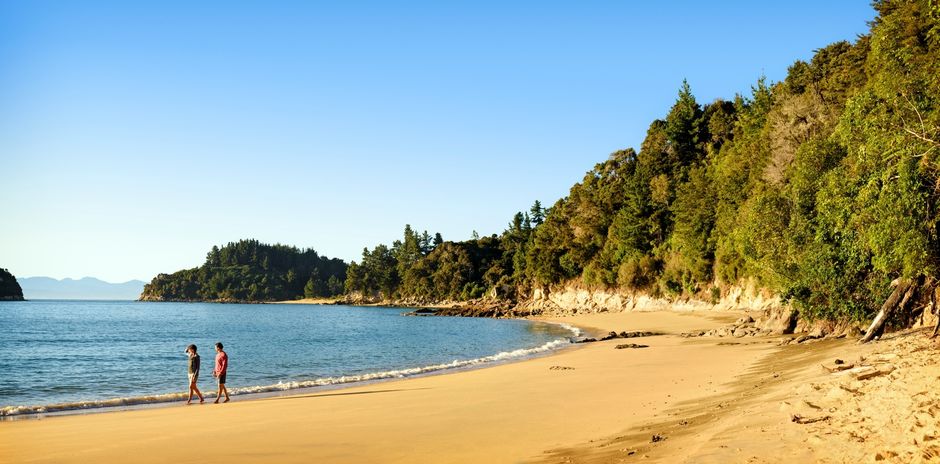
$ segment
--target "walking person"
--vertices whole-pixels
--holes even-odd
[[[229,394],[225,385],[228,363],[228,357],[223,348],[223,344],[220,342],[216,342],[215,347],[217,354],[215,360],[215,367],[213,375],[218,379],[218,388],[217,397],[214,403],[218,403],[224,393],[225,399],[223,402],[229,402]]]
[[[189,395],[187,405],[191,404],[194,392],[198,397],[200,403],[204,403],[204,397],[197,385],[200,368],[200,357],[197,353],[197,348],[195,344],[190,344],[185,351],[189,358],[188,363]]]

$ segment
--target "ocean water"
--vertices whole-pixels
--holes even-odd
[[[203,361],[199,384],[204,393],[214,391],[214,343],[221,340],[229,357],[227,388],[236,394],[278,391],[408,376],[510,360],[558,349],[569,344],[578,329],[539,322],[474,318],[401,316],[407,309],[375,307],[294,305],[267,305],[40,300],[23,302],[0,302],[0,416],[7,416],[180,400],[187,389],[187,344],[195,343]]]

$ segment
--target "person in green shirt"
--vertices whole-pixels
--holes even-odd
[[[200,403],[204,403],[204,397],[197,385],[200,368],[200,357],[197,353],[197,349],[196,345],[192,344],[187,347],[185,352],[189,357],[188,369],[189,385],[189,397],[186,404],[189,405],[192,401],[194,392],[198,397]]]

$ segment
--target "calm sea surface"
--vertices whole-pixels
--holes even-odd
[[[203,365],[199,385],[206,392],[216,387],[211,375],[215,354],[212,345],[221,340],[230,359],[227,386],[238,393],[271,391],[403,376],[482,364],[531,355],[567,345],[573,331],[557,325],[516,320],[438,317],[405,317],[401,308],[294,305],[263,305],[81,301],[0,302],[0,415],[49,411],[35,406],[66,403],[67,409],[179,400],[175,395],[187,387],[187,358],[183,351],[189,343],[197,344]]]

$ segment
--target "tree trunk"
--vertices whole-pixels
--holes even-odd
[[[878,334],[883,330],[884,325],[895,309],[908,301],[916,286],[910,280],[900,280],[896,286],[893,292],[885,302],[862,338],[862,342],[869,342]]]
[[[940,328],[940,309],[937,308],[937,292],[940,291],[940,287],[935,286],[931,293],[931,309],[933,313],[937,315],[937,322],[931,338],[936,337]]]

